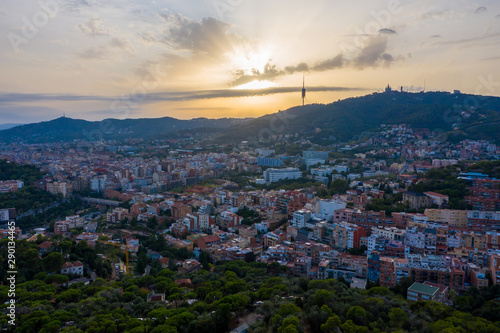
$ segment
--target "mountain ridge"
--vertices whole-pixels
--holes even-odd
[[[189,120],[182,120],[171,117],[127,119],[119,119],[109,118],[98,121],[89,121],[81,119],[74,119],[66,117],[60,117],[52,120],[18,126],[8,129],[0,131],[0,141],[10,142],[15,141],[23,141],[32,143],[37,142],[53,142],[73,140],[77,139],[91,141],[106,139],[145,138],[168,134],[184,130],[190,130],[198,128],[226,128],[235,124],[247,121],[249,119],[227,118],[214,119],[202,118],[196,118]]]
[[[267,115],[251,121],[241,126],[236,130],[226,130],[225,138],[250,140],[251,138],[262,141],[262,134],[271,137],[287,134],[298,134],[310,137],[314,143],[325,144],[347,141],[367,131],[379,130],[381,125],[408,124],[415,128],[427,128],[432,131],[451,134],[456,137],[465,137],[473,139],[483,139],[500,142],[500,134],[497,125],[500,121],[500,97],[463,94],[453,94],[446,92],[437,92],[415,93],[392,91],[383,93],[375,93],[359,97],[354,97],[327,104],[314,104],[291,108],[281,113]]]
[[[193,134],[192,130],[198,129],[200,135],[216,135],[221,140],[235,140],[266,141],[282,134],[298,134],[306,136],[314,143],[325,144],[348,141],[366,132],[379,130],[382,124],[407,124],[415,128],[427,128],[438,133],[447,133],[455,138],[484,139],[500,143],[500,134],[498,130],[500,122],[500,97],[441,92],[425,92],[415,93],[390,91],[383,93],[375,93],[359,97],[353,97],[327,104],[312,104],[294,107],[256,118],[222,118],[218,119],[198,118],[183,120],[167,116],[159,118],[117,119],[110,118],[99,121],[90,121],[62,117],[49,121],[23,125],[0,131],[0,141],[10,142],[22,140],[26,142],[44,142],[65,141],[77,139],[92,141],[104,139],[147,138],[184,135]]]

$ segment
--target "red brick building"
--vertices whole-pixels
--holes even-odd
[[[474,210],[487,211],[500,211],[500,180],[486,179],[474,179],[472,188],[470,189],[471,195],[466,197],[467,203],[472,206]]]
[[[391,287],[395,287],[397,283],[395,264],[395,258],[387,257],[380,257],[379,280],[380,286]]]
[[[216,235],[208,235],[210,236],[205,236],[198,239],[198,247],[203,250],[204,250],[208,247],[214,244],[216,244],[220,242],[220,237]]]
[[[395,226],[393,221],[392,218],[386,216],[384,211],[377,212],[371,211],[359,211],[353,213],[351,217],[350,223],[352,223],[364,228],[366,231],[366,235],[370,236],[372,231],[372,227],[378,227],[376,226],[387,227]]]

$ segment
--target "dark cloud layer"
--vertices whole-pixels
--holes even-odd
[[[395,30],[386,28],[382,28],[384,29],[380,29],[378,32],[382,34],[389,34],[389,35],[393,34],[397,34],[397,32]]]
[[[481,6],[479,7],[475,10],[476,15],[477,14],[481,14],[487,12],[487,8],[483,6]]]
[[[141,98],[141,102],[152,103],[164,101],[186,101],[206,99],[243,97],[268,95],[297,92],[300,91],[300,87],[272,87],[274,88],[256,89],[231,89],[209,90],[187,91],[178,91],[150,93]],[[31,94],[9,93],[0,93],[0,104],[8,105],[16,103],[55,101],[75,102],[82,101],[94,101],[113,102],[123,100],[123,97],[113,96],[80,95],[58,94]],[[356,91],[369,90],[365,88],[333,87],[321,86],[316,87],[307,87],[308,91],[316,92],[325,91]]]

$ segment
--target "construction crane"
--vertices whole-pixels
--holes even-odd
[[[102,240],[98,240],[99,243],[101,243],[109,245],[121,247],[125,245],[126,251],[126,262],[125,273],[128,274],[129,272],[129,252],[130,246],[128,245],[128,241],[124,244],[115,243],[108,241]]]

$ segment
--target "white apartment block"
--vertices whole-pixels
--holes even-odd
[[[269,183],[276,182],[280,180],[291,179],[297,179],[302,177],[302,172],[296,168],[295,168],[273,169],[271,168],[264,171],[264,180]]]

